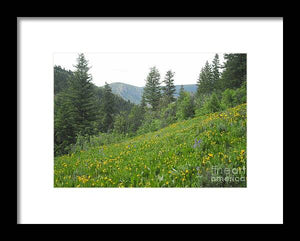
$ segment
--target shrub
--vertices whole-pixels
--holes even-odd
[[[115,132],[113,133],[100,133],[97,135],[88,136],[88,135],[82,136],[84,135],[78,135],[76,139],[76,143],[71,145],[69,148],[69,152],[75,152],[75,153],[83,150],[87,150],[90,148],[96,147],[100,146],[119,142],[125,139],[129,135],[119,134]]]
[[[236,89],[235,101],[235,105],[237,105],[241,104],[246,103],[247,99],[247,93],[246,86],[246,82],[244,82],[240,88]]]
[[[184,92],[184,95],[182,100],[178,101],[178,106],[176,114],[176,118],[179,120],[184,120],[189,118],[194,117],[195,113],[195,107],[194,100],[190,93],[188,92]]]
[[[156,131],[160,129],[161,124],[161,120],[157,119],[153,119],[152,121],[148,121],[143,124],[138,130],[137,133],[138,135],[143,134],[150,132]]]
[[[205,101],[202,107],[202,108],[196,110],[196,116],[199,116],[219,111],[223,109],[221,104],[218,98],[216,93],[213,93],[210,97],[206,97]]]
[[[118,133],[119,134],[125,134],[128,130],[128,121],[126,116],[125,113],[121,112],[123,113],[118,114],[115,118],[114,127],[114,132]]]
[[[234,106],[236,101],[235,102],[235,97],[236,93],[235,90],[230,89],[226,89],[222,94],[222,101],[221,99],[222,105],[226,108],[230,108]]]
[[[222,94],[222,99],[221,103],[224,109],[225,108],[230,108],[241,104],[246,103],[246,95],[247,97],[246,90],[246,83],[244,83],[241,87],[234,90],[235,89],[226,89]]]
[[[175,122],[176,122],[176,103],[170,103],[166,108],[162,109],[160,118],[161,120],[161,128],[165,127]]]

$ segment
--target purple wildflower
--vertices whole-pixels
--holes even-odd
[[[193,146],[194,149],[198,147],[200,147],[200,143],[203,141],[201,139],[197,140],[197,138],[195,138],[195,142]]]

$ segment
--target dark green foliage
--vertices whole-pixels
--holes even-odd
[[[196,104],[197,108],[196,113],[197,116],[204,114],[221,110],[227,108],[233,107],[242,103],[246,103],[246,54],[225,54],[224,57],[225,62],[223,67],[220,66],[219,61],[219,56],[216,54],[212,62],[211,67],[207,61],[204,69],[203,67],[199,76],[197,93],[196,100]],[[221,74],[220,70],[222,67],[224,70]]]
[[[161,114],[160,119],[162,120],[161,124],[161,128],[163,128],[175,122],[176,122],[176,114],[177,108],[176,103],[170,103],[168,106],[161,110]]]
[[[140,105],[143,111],[145,112],[145,109],[147,105],[146,103],[145,96],[143,93],[141,103]]]
[[[54,95],[55,95],[67,89],[69,89],[68,88],[70,84],[69,81],[71,77],[72,79],[72,71],[68,70],[66,70],[60,66],[54,66]]]
[[[178,99],[177,106],[177,110],[176,117],[178,120],[182,120],[190,118],[194,116],[195,115],[195,111],[194,98],[189,92],[183,92],[182,95],[181,99]]]
[[[198,80],[197,84],[198,86],[197,92],[197,96],[211,94],[214,88],[213,83],[213,73],[210,65],[207,60],[206,63],[204,67],[201,70]]]
[[[70,144],[74,143],[76,139],[76,130],[74,126],[73,110],[73,106],[65,92],[61,92],[55,96],[54,101],[54,151],[55,155],[61,155],[67,153],[69,149]]]
[[[179,93],[178,101],[182,101],[185,96],[185,93],[183,85],[181,85]]]
[[[223,103],[224,107],[228,107],[229,108],[234,106],[235,102],[235,91],[232,89],[226,89],[222,94],[222,105]]]
[[[125,112],[121,112],[120,114],[116,115],[114,125],[114,130],[115,132],[120,134],[124,134],[128,132],[128,118]]]
[[[228,108],[233,107],[240,104],[246,103],[246,82],[244,82],[240,88],[233,90],[235,89],[226,89],[222,94],[222,101],[221,101],[223,108],[224,109]]]
[[[144,117],[145,111],[142,106],[137,106],[137,105],[132,108],[130,113],[128,117],[128,128],[129,133],[136,133],[138,129],[142,124]]]
[[[211,95],[210,99],[206,102],[205,107],[208,111],[208,113],[211,113],[216,112],[221,110],[220,102],[218,98],[216,93],[215,92]]]
[[[76,66],[75,64],[76,69],[73,75],[73,78],[70,79],[70,87],[68,91],[68,97],[73,106],[73,110],[72,114],[74,119],[74,127],[76,130],[76,134],[87,135],[85,134],[91,135],[95,133],[96,122],[98,115],[98,110],[96,104],[96,97],[93,84],[91,82],[92,79],[90,74],[88,72],[90,68],[88,66],[88,62],[85,58],[83,54],[79,54]]]
[[[158,109],[160,98],[161,100],[161,93],[160,80],[160,76],[159,72],[155,66],[151,68],[150,67],[150,72],[147,77],[146,82],[146,87],[145,85],[143,96],[144,94],[145,102],[148,103],[151,107],[154,112],[155,111]]]
[[[243,82],[240,88],[236,89],[236,105],[243,104],[241,103],[246,103],[247,101],[247,89],[246,82],[247,81]]]
[[[54,100],[54,107],[55,111],[54,116],[54,125],[55,155],[63,154],[68,152],[70,145],[76,141],[76,136],[80,134],[83,135],[90,135],[96,132],[96,120],[98,112],[97,112],[95,92],[94,91],[94,87],[91,82],[91,77],[88,73],[89,68],[88,63],[85,59],[83,53],[78,56],[75,72],[69,76],[68,83],[68,87],[57,94]]]
[[[135,107],[134,103],[125,100],[121,97],[119,95],[113,94],[114,102],[114,115],[118,114],[123,111],[128,112],[130,112],[131,109],[134,105]],[[95,86],[95,90],[97,98],[97,101],[100,109],[104,100],[104,93],[105,91],[104,87],[99,87]]]
[[[120,114],[116,115],[114,123],[114,130],[116,133],[134,135],[142,124],[142,123],[144,116],[144,112],[141,106],[137,105],[135,105],[131,110],[129,114],[127,113],[129,112],[121,112]]]
[[[126,112],[128,115],[134,104],[121,98],[120,96],[112,94],[110,87],[103,88],[95,86],[91,81],[92,79],[88,72],[89,70],[88,63],[83,54],[80,54],[77,60],[76,69],[74,72],[63,69],[59,66],[54,66],[54,82],[55,86],[54,109],[54,152],[56,156],[68,153],[75,142],[78,136],[88,136],[96,134],[100,131],[104,132],[111,131],[113,127],[114,116],[122,112]]]
[[[164,97],[166,101],[166,105],[175,101],[175,99],[174,95],[176,91],[175,84],[174,86],[174,81],[173,76],[174,78],[174,71],[173,73],[170,69],[169,71],[167,71],[164,81],[165,85],[166,86],[162,87],[163,93],[163,97]]]
[[[115,108],[114,97],[112,91],[112,90],[108,84],[106,83],[105,82],[104,91],[103,102],[102,107],[103,115],[102,130],[103,132],[107,132],[113,128],[113,123],[114,119],[113,114],[115,112]]]
[[[216,54],[212,62],[212,90],[215,91],[219,92],[218,83],[219,85],[220,75],[220,69],[221,67],[219,61],[219,56],[220,55]]]
[[[202,106],[196,110],[196,116],[199,116],[204,115],[210,113],[216,112],[222,110],[224,105],[221,103],[216,92],[213,92],[213,94],[205,97],[203,100]]]
[[[224,70],[221,77],[219,87],[223,91],[228,88],[229,89],[234,89],[238,88],[242,86],[242,83],[246,82],[246,75],[247,65],[246,63],[247,59],[247,55],[245,54],[225,54],[224,56],[225,62],[224,66]]]
[[[159,117],[159,113],[156,111],[151,110],[153,109],[148,109],[148,110],[145,114],[143,122],[139,129],[138,128],[137,134],[142,134],[158,130],[159,128],[160,130],[161,122],[161,121]]]

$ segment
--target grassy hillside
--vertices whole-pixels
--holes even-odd
[[[54,187],[61,187],[216,187],[220,186],[239,187],[246,187],[246,103],[225,111],[207,115],[176,123],[158,131],[135,137],[123,142],[95,148],[55,158],[54,173]]]

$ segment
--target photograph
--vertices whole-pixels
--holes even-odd
[[[56,52],[53,53],[54,89],[53,97],[54,105],[54,166],[53,175],[55,188],[200,188],[220,188],[224,187],[247,188],[247,53],[196,52]]]
[[[17,224],[91,225],[98,229],[98,225],[146,224],[218,225],[284,224],[284,182],[283,121],[283,64],[284,60],[283,41],[283,17],[266,18],[230,17],[130,17],[36,18],[20,17],[17,22],[18,54],[18,112],[17,209]]]

